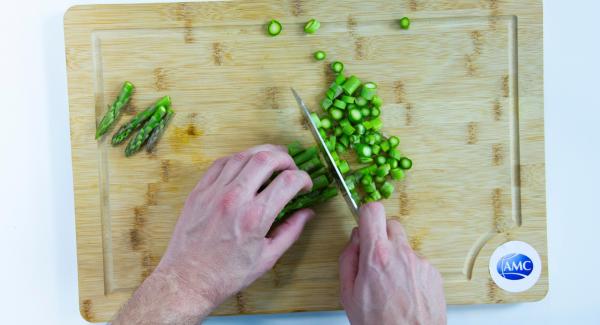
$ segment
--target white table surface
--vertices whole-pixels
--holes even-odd
[[[62,0],[3,1],[3,16],[0,20],[1,67],[0,88],[0,153],[0,282],[0,318],[4,324],[84,324],[78,309],[75,233],[62,15],[71,4],[98,2]],[[546,166],[550,288],[548,296],[539,303],[450,307],[448,312],[449,324],[562,324],[574,321],[578,324],[600,324],[600,283],[598,279],[600,238],[597,229],[600,225],[600,215],[595,204],[600,200],[598,188],[600,181],[600,82],[600,40],[598,22],[600,1],[546,1],[544,9],[544,39]],[[210,318],[207,324],[234,324],[247,322],[261,324],[347,324],[344,312],[311,313]]]

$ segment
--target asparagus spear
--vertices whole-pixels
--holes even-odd
[[[115,123],[119,116],[121,111],[129,102],[134,89],[134,87],[132,83],[128,81],[125,81],[122,86],[119,94],[115,100],[112,105],[108,106],[108,110],[100,122],[97,127],[95,138],[98,139],[108,131],[111,126]]]
[[[135,115],[129,122],[122,126],[112,138],[112,145],[118,145],[125,141],[131,134],[135,130],[139,127],[148,119],[152,116],[159,106],[170,107],[171,103],[171,100],[169,96],[164,96],[154,104],[143,111]]]
[[[288,145],[287,146],[289,155],[293,157],[294,156],[300,153],[304,150],[302,146],[298,141],[294,141],[294,142]]]
[[[167,107],[166,116],[160,121],[158,126],[151,133],[145,146],[147,152],[151,152],[164,132],[170,120],[174,116],[174,112],[171,107]]]
[[[317,146],[313,146],[308,148],[300,153],[296,154],[293,158],[296,165],[299,166],[307,161],[308,161],[314,157],[318,157],[317,150]]]
[[[307,161],[299,165],[298,164],[298,168],[305,171],[309,173],[323,166],[323,165],[318,155],[315,155],[314,157]]]
[[[326,175],[321,175],[317,177],[312,179],[313,184],[312,191],[319,190],[323,188],[328,186],[330,183],[330,182]]]
[[[128,157],[140,150],[142,146],[149,137],[152,132],[160,123],[160,122],[166,114],[167,109],[163,106],[159,106],[150,118],[138,132],[130,141],[127,146],[125,150],[125,155]]]
[[[281,220],[285,216],[289,214],[294,211],[304,208],[312,206],[316,204],[324,202],[336,196],[337,194],[337,187],[331,186],[321,190],[313,191],[307,194],[302,195],[296,198],[286,205],[278,215],[276,218],[276,221]]]

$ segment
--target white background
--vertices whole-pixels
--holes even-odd
[[[0,23],[0,154],[0,320],[6,324],[84,324],[78,310],[76,275],[76,257],[71,164],[62,15],[69,6],[76,3],[90,3],[94,1],[46,0],[22,0],[18,1],[3,1]],[[550,294],[541,302],[527,304],[449,307],[449,324],[562,324],[574,321],[578,324],[600,324],[600,284],[598,280],[600,237],[598,233],[600,218],[596,205],[600,199],[597,186],[600,182],[600,82],[600,41],[598,21],[600,2],[590,1],[546,1],[544,9],[544,50],[546,166],[550,283]],[[343,312],[213,318],[207,324],[231,324],[249,321],[264,324],[347,324]]]

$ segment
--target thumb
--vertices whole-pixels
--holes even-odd
[[[303,209],[298,211],[297,211],[289,217],[272,231],[270,237],[266,238],[267,242],[263,256],[265,259],[265,271],[271,268],[274,264],[299,237],[306,223],[313,218],[314,212],[310,209]]]
[[[340,284],[342,303],[344,302],[345,298],[352,294],[356,277],[358,272],[359,250],[359,236],[358,229],[354,228],[351,235],[351,239],[342,253],[339,260]]]

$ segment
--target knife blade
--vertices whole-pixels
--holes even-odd
[[[345,182],[342,174],[337,167],[331,153],[327,147],[325,141],[321,136],[315,123],[311,117],[310,112],[307,106],[301,98],[292,87],[291,90],[305,119],[314,138],[322,152],[325,160],[330,170],[343,197],[351,211],[354,218],[358,222],[358,205],[354,200]]]

